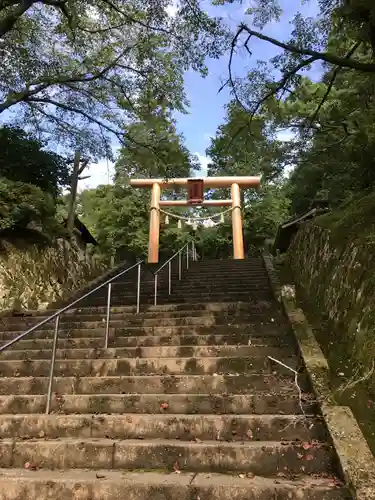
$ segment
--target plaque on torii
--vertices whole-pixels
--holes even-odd
[[[260,186],[261,176],[235,176],[231,177],[208,177],[200,179],[194,178],[158,179],[134,179],[130,180],[130,185],[139,188],[151,188],[150,222],[149,233],[148,263],[157,263],[159,256],[160,212],[160,207],[165,206],[232,206],[233,259],[244,259],[244,250],[242,225],[241,204],[240,188],[255,188]],[[187,187],[188,191],[188,200],[160,200],[161,188],[170,188],[174,186],[180,186]],[[204,200],[204,188],[227,188],[231,187],[231,199],[223,200]]]

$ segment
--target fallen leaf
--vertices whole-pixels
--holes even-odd
[[[299,453],[297,453],[297,457],[300,459],[301,459],[305,456],[303,454]]]
[[[304,458],[308,461],[312,461],[314,459],[313,455],[310,454],[308,455]]]
[[[239,474],[239,478],[244,479],[245,478],[245,474]]]
[[[246,475],[247,478],[252,479],[255,477],[255,474],[251,472],[248,472]]]
[[[194,439],[196,443],[202,443],[202,441],[198,438],[197,437]]]
[[[173,466],[173,469],[175,473],[179,474],[181,473],[180,468],[178,462],[175,462]]]
[[[160,404],[160,408],[164,410],[168,409],[169,408],[169,404],[165,402],[163,402]]]
[[[303,445],[303,449],[306,450],[308,450],[312,448],[312,445],[309,443],[304,443]]]
[[[24,468],[30,470],[35,471],[39,468],[35,465],[30,463],[31,462],[27,462],[24,464]]]
[[[96,478],[99,479],[105,479],[106,476],[105,475],[101,475],[98,473],[96,473]]]
[[[253,438],[253,433],[251,429],[249,429],[246,433],[246,437],[250,440],[254,439]]]

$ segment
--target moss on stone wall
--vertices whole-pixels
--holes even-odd
[[[66,298],[74,291],[79,289],[104,272],[104,265],[84,250],[73,238],[70,242],[62,238],[57,240],[53,244],[44,246],[32,244],[20,249],[10,243],[3,242],[0,257],[0,310],[41,309],[45,308],[50,304]]]
[[[288,254],[288,261],[293,273],[294,280],[302,298],[308,301],[309,312],[313,314],[317,320],[328,322],[330,349],[340,351],[340,357],[346,357],[352,368],[364,373],[371,369],[375,356],[375,246],[372,239],[375,228],[375,203],[368,196],[360,205],[356,205],[354,210],[350,211],[348,206],[344,207],[341,212],[329,214],[301,227],[294,238]],[[371,387],[375,390],[375,374],[369,381]],[[366,221],[370,216],[371,221],[365,231]]]

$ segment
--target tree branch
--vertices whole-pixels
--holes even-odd
[[[124,131],[120,130],[116,130],[82,110],[73,106],[68,105],[54,100],[49,98],[43,98],[33,97],[24,101],[27,103],[38,103],[50,105],[54,106],[63,110],[69,112],[79,115],[87,119],[90,123],[95,124],[99,126],[100,130],[106,130],[114,135],[118,138],[121,143],[125,144],[124,137],[130,142],[139,147],[144,147],[148,149],[153,152],[156,156],[160,158],[160,156],[156,148],[155,148],[149,144],[142,143],[133,138],[132,136]]]
[[[298,71],[307,66],[311,64],[317,60],[316,57],[311,57],[301,62],[291,70],[285,73],[282,79],[278,82],[276,87],[266,94],[263,98],[258,101],[253,109],[251,114],[250,125],[251,125],[252,120],[255,115],[264,102],[265,102],[270,98],[275,95],[277,95],[280,90],[284,89],[285,85],[288,83],[289,79],[296,75]]]
[[[120,142],[126,134],[122,131],[116,130],[82,110],[73,106],[68,105],[54,100],[50,98],[29,97],[25,99],[25,102],[31,102],[47,104],[52,105],[56,107],[75,114],[80,115],[85,118],[90,122],[95,124],[113,134],[119,138]]]
[[[337,66],[334,70],[330,81],[326,91],[321,101],[317,107],[311,118],[310,118],[308,127],[310,128],[316,119],[322,107],[326,101],[332,89],[337,76],[342,69],[342,67]],[[346,55],[345,58],[346,59],[350,58],[353,53],[359,48],[362,43],[361,40],[354,45]]]
[[[23,0],[18,3],[17,7],[13,8],[9,12],[4,18],[0,20],[0,37],[2,37],[11,30],[20,17],[32,6],[35,0]]]
[[[249,35],[272,44],[289,52],[300,55],[314,57],[315,60],[320,60],[340,67],[353,69],[367,73],[375,73],[375,64],[371,63],[364,63],[344,57],[341,57],[328,52],[320,52],[309,49],[303,49],[295,45],[289,43],[285,43],[273,38],[251,29],[244,24],[241,24],[236,34],[236,39],[243,32],[247,32]]]
[[[0,114],[10,107],[23,101],[25,101],[50,87],[55,85],[59,85],[77,83],[81,82],[82,83],[94,81],[101,78],[114,67],[118,65],[118,61],[125,55],[129,48],[127,48],[113,61],[101,70],[96,73],[92,74],[88,72],[82,74],[56,77],[52,81],[28,83],[25,89],[19,92],[14,92],[8,96],[6,100],[0,103]],[[132,70],[133,69],[127,66],[128,70]],[[35,88],[31,89],[29,88],[35,86]],[[134,69],[135,72],[138,71]]]

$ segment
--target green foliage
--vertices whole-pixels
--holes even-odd
[[[233,100],[227,107],[227,116],[224,124],[219,127],[206,154],[213,160],[209,167],[209,175],[257,175],[262,174],[267,181],[278,177],[283,167],[283,144],[275,139],[266,128],[266,122],[259,116],[250,124],[250,115]]]
[[[191,68],[205,74],[205,56],[218,57],[229,44],[229,39],[219,20],[210,19],[197,3],[192,6],[190,0],[180,0],[175,16],[168,15],[168,8],[175,6],[171,0],[129,0],[86,0],[66,1],[13,0],[0,3],[0,51],[2,58],[0,73],[0,113],[9,109],[11,122],[27,123],[42,136],[65,145],[70,149],[81,149],[97,158],[111,154],[111,140],[114,134],[122,143],[129,144],[133,140],[126,127],[143,109],[143,89],[152,90],[154,96],[172,109],[183,110],[187,104],[183,87],[183,72]]]
[[[36,229],[41,229],[45,233],[50,233],[58,228],[55,217],[55,203],[51,195],[45,193],[38,187],[20,182],[13,182],[0,176],[0,233],[5,231],[7,232],[27,228],[30,224]]]
[[[372,193],[365,196],[357,195],[350,200],[344,203],[339,207],[335,208],[332,212],[317,218],[316,223],[321,226],[330,229],[332,236],[337,244],[341,246],[348,243],[375,243],[375,195]]]
[[[258,247],[262,247],[266,239],[273,239],[276,234],[278,227],[287,219],[288,215],[290,202],[286,195],[285,187],[276,185],[267,185],[259,191],[257,199],[246,207],[244,211],[244,230],[245,238],[248,244]]]
[[[150,196],[149,190],[135,189],[129,186],[116,185],[100,186],[96,189],[83,191],[79,196],[77,210],[79,216],[93,234],[98,241],[101,252],[108,255],[113,255],[122,260],[129,258],[147,258],[148,242],[149,212]],[[162,223],[160,237],[160,256],[169,256],[176,251],[188,240],[189,236],[186,230],[180,230],[173,224],[167,226]]]
[[[69,167],[66,159],[50,151],[43,150],[43,144],[32,136],[19,128],[4,127],[0,129],[0,176],[16,182],[21,182],[39,187],[43,191],[51,194],[56,197],[60,187],[64,186],[68,183],[69,175]]]
[[[213,259],[218,258],[227,257],[232,255],[232,234],[231,225],[226,224],[221,226],[203,228],[201,227],[197,230],[195,236],[197,251],[200,258]]]
[[[250,253],[252,248],[262,247],[265,241],[275,236],[278,227],[287,217],[290,204],[281,174],[287,161],[287,146],[281,141],[276,138],[274,133],[262,116],[256,116],[253,120],[236,101],[232,101],[227,107],[227,115],[224,124],[219,127],[206,153],[213,160],[208,169],[208,175],[223,175],[227,176],[246,175],[262,175],[261,186],[259,190],[250,189],[242,191],[243,213],[243,221],[245,245]],[[207,231],[207,245],[214,245],[215,233],[218,247],[225,248],[225,253],[231,255],[232,228],[230,223]],[[211,192],[211,197],[231,197],[229,190],[215,190]]]
[[[198,168],[197,158],[191,155],[183,143],[183,137],[177,133],[175,123],[165,109],[160,110],[157,106],[155,110],[150,109],[143,115],[141,119],[129,125],[128,130],[136,141],[121,149],[116,164],[116,174],[115,178],[117,182],[124,183],[135,174],[139,177],[185,177],[190,175],[192,171]],[[147,143],[147,147],[141,145]]]
[[[240,110],[244,118],[231,121],[233,129],[227,136],[240,151],[250,143],[254,157],[258,159],[261,170],[268,175],[274,171],[279,173],[285,166],[294,167],[286,192],[291,201],[291,212],[295,214],[306,211],[315,199],[327,199],[333,208],[353,198],[371,192],[375,185],[375,109],[374,100],[375,78],[375,3],[371,0],[319,0],[318,6],[320,10],[316,19],[305,17],[298,12],[291,22],[293,26],[289,38],[281,40],[274,38],[271,29],[272,23],[279,22],[281,13],[279,0],[254,0],[249,13],[251,19],[239,27],[234,35],[236,42],[236,50],[231,59],[231,63],[240,46],[246,43],[247,55],[256,58],[255,51],[265,43],[279,48],[278,54],[267,61],[259,60],[256,65],[243,80],[229,78],[235,100],[234,106]],[[292,137],[279,151],[279,160],[275,149],[275,141],[270,141],[270,159],[261,154],[261,150],[253,148],[253,143],[262,144],[258,141],[261,128],[263,136],[275,138],[280,131],[289,131]],[[313,81],[305,75],[311,68],[324,71],[320,80]],[[238,151],[229,148],[229,160],[237,164]],[[268,171],[262,162],[269,162]],[[258,46],[253,45],[256,39]]]

